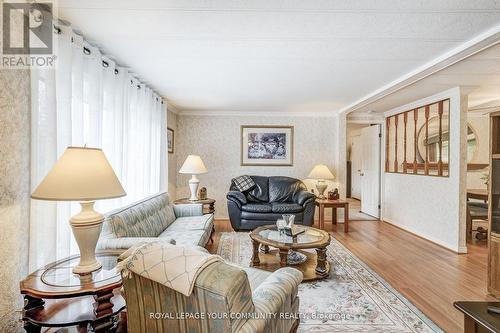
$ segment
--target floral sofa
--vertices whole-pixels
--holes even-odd
[[[302,272],[290,267],[281,268],[272,273],[254,268],[243,268],[223,262],[216,262],[206,267],[197,276],[193,291],[190,296],[186,296],[164,285],[132,272],[129,276],[123,278],[123,289],[127,307],[127,331],[133,333],[188,333],[192,332],[203,333],[283,333],[296,332],[299,324],[299,306],[298,287],[303,277]],[[176,314],[204,315],[204,318],[180,318]]]
[[[202,204],[193,204],[173,205],[167,192],[163,192],[105,214],[105,219],[101,236],[97,245],[97,250],[118,249],[125,250],[139,243],[154,241],[159,238],[168,239],[173,243],[181,245],[192,245],[205,246],[214,232],[213,214],[203,214]]]

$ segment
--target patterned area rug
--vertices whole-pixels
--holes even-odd
[[[299,332],[329,333],[334,332],[378,332],[382,333],[395,332],[444,332],[412,304],[395,290],[391,286],[336,240],[332,238],[331,243],[327,249],[327,256],[332,268],[328,279],[303,283],[299,287],[301,321]],[[233,233],[222,233],[219,245],[218,253],[225,259],[243,266],[249,266],[252,251],[251,240],[247,233]]]

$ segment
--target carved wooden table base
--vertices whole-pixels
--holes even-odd
[[[273,228],[272,226],[264,226],[257,228],[251,235],[253,252],[252,250],[251,266],[273,272],[282,267],[289,266],[301,270],[304,276],[304,281],[322,279],[328,277],[330,270],[330,265],[327,260],[326,247],[330,242],[330,237],[328,233],[311,227],[306,227],[311,234],[315,236],[315,241],[301,243],[296,240],[291,243],[282,243],[268,239],[259,236],[259,232],[265,230]],[[296,251],[306,256],[305,262],[293,265],[288,263],[288,255],[290,250]],[[316,251],[307,251],[304,249],[312,249]]]

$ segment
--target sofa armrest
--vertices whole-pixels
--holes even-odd
[[[304,278],[302,272],[294,268],[289,267],[285,267],[277,270],[267,277],[253,292],[253,301],[256,307],[256,311],[262,309],[266,309],[267,313],[274,313],[274,310],[279,310],[281,305],[284,304],[290,307],[298,293],[298,287]]]
[[[246,322],[242,329],[243,332],[263,332],[274,331],[272,326],[286,327],[290,328],[295,320],[292,318],[280,318],[279,314],[295,315],[298,319],[298,303],[294,304],[297,301],[298,287],[303,278],[303,274],[299,270],[289,267],[285,267],[277,270],[267,277],[253,292],[252,296],[256,314],[265,314],[265,316],[253,318]],[[282,325],[278,325],[272,321],[283,321]],[[278,318],[274,318],[268,314],[277,314]]]
[[[312,193],[305,190],[303,190],[296,193],[295,198],[294,198],[296,203],[302,206],[304,206],[307,202],[315,200],[316,196]]]
[[[120,237],[118,238],[108,238],[100,239],[97,246],[97,250],[126,250],[138,244],[143,243],[156,242],[160,240],[163,241],[167,241],[172,244],[176,244],[175,240],[171,238],[146,237]]]
[[[206,266],[196,279],[195,284],[195,292],[199,293],[203,291],[203,302],[195,303],[210,304],[210,311],[226,314],[254,314],[255,308],[252,299],[252,292],[246,272],[241,268],[234,265],[223,262],[217,262]],[[245,316],[240,317],[236,316],[234,317],[228,317],[222,319],[228,323],[219,327],[230,327],[230,332],[241,332],[240,328],[246,323],[247,319]],[[219,308],[217,304],[221,305]]]
[[[229,191],[227,194],[227,199],[230,200],[231,200],[237,203],[240,208],[242,204],[243,205],[247,204],[247,200],[244,194],[238,191]]]
[[[174,211],[176,218],[183,217],[195,216],[199,216],[203,215],[203,204],[199,203],[195,203],[191,204],[175,204],[174,207]]]

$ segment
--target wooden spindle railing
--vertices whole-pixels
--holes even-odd
[[[398,172],[398,115],[396,115],[394,116],[395,120],[395,137],[394,154],[394,172]]]
[[[429,105],[427,105],[424,112],[425,118],[425,159],[424,163],[425,163],[424,171],[425,175],[429,175],[429,141],[428,131],[429,115]]]
[[[448,163],[443,160],[443,146],[448,138],[445,132],[443,134],[443,122],[450,119],[446,117],[449,112],[449,107],[445,109],[445,100],[415,108],[386,118],[386,145],[385,171],[406,174],[411,173],[415,174],[434,175],[442,176],[448,173]],[[431,119],[431,107],[438,106],[439,123],[438,132],[434,127],[430,127],[429,122]],[[411,158],[411,129],[413,119],[413,161]],[[423,150],[419,150],[419,137],[423,142]],[[394,125],[393,130],[389,128],[394,120]],[[419,117],[422,117],[421,122],[421,126],[419,128]],[[403,129],[398,125],[402,122]],[[402,168],[398,168],[400,163],[402,163]],[[400,116],[402,113],[402,121]]]
[[[418,113],[418,109],[414,109],[413,111],[414,115],[414,152],[413,169],[413,173],[416,174],[417,174],[418,170],[417,159],[417,129]]]
[[[442,150],[442,126],[443,106],[443,101],[440,101],[438,105],[439,126],[438,135],[438,144],[439,150],[438,155],[439,153],[438,166],[438,175],[441,176],[443,175],[443,171]]]
[[[403,144],[404,150],[403,169],[403,173],[407,173],[407,126],[408,112],[405,112],[403,116],[404,130],[404,139]]]
[[[386,120],[386,153],[385,170],[386,172],[390,172],[389,167],[389,159],[390,161],[389,154],[389,145],[390,139],[389,141],[390,131],[390,117],[387,117]]]

